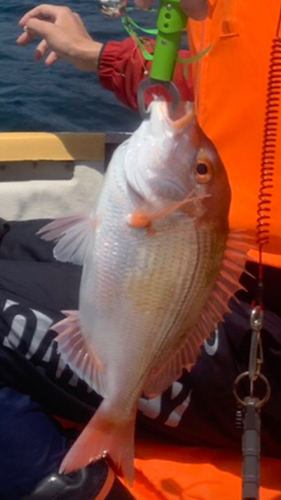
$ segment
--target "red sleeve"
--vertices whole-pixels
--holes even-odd
[[[113,41],[106,44],[103,49],[100,60],[99,67],[99,78],[102,86],[107,89],[113,92],[118,99],[126,105],[137,110],[137,93],[139,82],[148,76],[151,65],[151,61],[145,60],[140,49],[132,38],[128,38],[121,42]],[[191,74],[191,66],[188,67],[188,79],[184,74],[184,67],[182,63],[178,63],[176,66],[174,81],[180,92],[182,101],[193,101],[194,97]],[[147,101],[152,100],[152,94],[159,94],[167,96],[163,91],[156,87],[154,89],[147,92],[148,97]],[[180,50],[180,56],[185,58],[189,56],[189,51]],[[152,51],[154,41],[148,41]]]

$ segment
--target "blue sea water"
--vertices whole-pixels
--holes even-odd
[[[84,73],[77,70],[69,63],[65,61],[59,61],[51,68],[45,66],[43,62],[35,62],[34,55],[36,43],[24,48],[17,46],[16,41],[21,31],[18,25],[19,19],[29,10],[43,2],[26,0],[9,0],[0,4],[0,111],[0,131],[103,131],[130,131],[135,129],[140,120],[139,114],[119,104],[115,97],[108,91],[102,89],[95,74]],[[97,1],[93,0],[53,0],[49,2],[58,5],[67,5],[72,9],[79,13],[92,37],[103,43],[109,40],[122,40],[127,36],[119,19],[108,19],[99,12]],[[147,27],[149,22],[154,23],[149,14],[137,11],[134,18]]]

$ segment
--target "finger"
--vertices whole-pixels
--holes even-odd
[[[52,29],[54,29],[54,25],[46,21],[42,21],[38,19],[34,18],[28,21],[26,25],[26,31],[29,36],[35,38],[36,36],[40,36],[41,38],[46,39]]]
[[[190,17],[195,20],[202,20],[207,16],[208,10],[208,1],[206,0],[181,0],[180,5],[182,9],[186,14],[189,18]]]
[[[46,59],[45,63],[47,66],[51,66],[52,65],[59,59],[58,55],[54,52],[52,51],[48,56]]]
[[[26,45],[34,40],[35,37],[29,32],[27,30],[19,36],[17,40],[17,43],[20,45]]]
[[[41,60],[47,51],[48,49],[48,43],[45,41],[47,40],[42,40],[38,45],[35,52],[35,56],[36,60]]]
[[[25,26],[30,19],[35,18],[42,18],[46,19],[46,18],[54,22],[61,8],[57,6],[43,4],[36,7],[28,12],[20,19],[19,24],[21,27]]]
[[[153,0],[135,0],[135,4],[138,8],[146,10],[150,8],[153,2]]]

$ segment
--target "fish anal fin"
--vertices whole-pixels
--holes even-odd
[[[200,351],[201,343],[194,339],[187,333],[188,337],[182,346],[173,357],[158,370],[152,371],[146,382],[143,392],[147,398],[153,398],[165,391],[170,385],[182,375],[183,369],[192,366],[195,362]]]
[[[111,411],[109,402],[105,399],[101,404],[93,417],[80,435],[63,460],[60,467],[60,473],[69,473],[84,467],[90,463],[103,457],[108,454],[115,467],[118,474],[122,475],[127,483],[132,486],[134,479],[134,440],[135,418],[135,411],[130,421],[126,420],[122,422],[114,420],[114,409]]]
[[[239,281],[240,277],[244,270],[248,254],[249,249],[253,247],[253,240],[243,233],[236,230],[234,232],[230,231],[227,241],[222,263],[221,268],[211,294],[200,314],[194,326],[186,333],[186,337],[181,347],[176,353],[172,359],[167,362],[158,370],[152,372],[148,378],[144,388],[144,393],[146,397],[154,397],[165,390],[176,380],[181,376],[183,368],[189,368],[195,363],[201,348],[204,342],[214,330],[219,321],[223,321],[223,317],[225,313],[230,311],[229,305],[229,301],[234,295],[238,289],[243,288]],[[232,259],[235,254],[235,265],[232,267]]]
[[[92,350],[87,345],[81,328],[79,315],[79,311],[64,311],[66,317],[51,328],[59,334],[55,339],[58,345],[58,351],[63,361],[83,380],[93,389],[102,396],[106,393],[104,375],[105,371],[102,363]]]
[[[41,228],[37,233],[46,241],[56,241],[57,243],[54,249],[54,255],[56,259],[62,262],[71,262],[78,265],[82,265],[88,248],[92,244],[97,224],[97,220],[93,212],[66,217],[62,217],[51,222]]]

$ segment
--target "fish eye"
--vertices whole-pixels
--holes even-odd
[[[195,168],[195,177],[198,183],[206,183],[210,181],[212,179],[213,175],[213,169],[212,164],[205,160],[204,161],[200,160],[198,160],[196,165]]]

